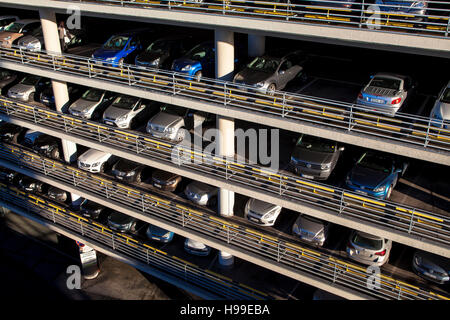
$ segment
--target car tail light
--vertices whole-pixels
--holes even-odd
[[[360,99],[364,98],[363,97],[362,93],[359,93],[358,98]]]
[[[398,99],[394,99],[391,103],[392,104],[396,104],[400,103],[402,99],[400,98],[396,98]]]
[[[385,250],[375,253],[376,254],[374,255],[383,256],[386,254],[386,248]]]

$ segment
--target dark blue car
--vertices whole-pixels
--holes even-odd
[[[346,178],[346,186],[355,192],[381,199],[388,199],[399,178],[405,171],[407,167],[407,163],[400,163],[393,157],[389,155],[377,152],[369,151],[362,154],[362,155],[348,174]]]
[[[118,67],[129,61],[132,61],[135,57],[143,48],[142,40],[144,31],[131,31],[113,35],[109,38],[102,47],[93,53],[92,58],[95,59],[95,63],[111,66]]]
[[[207,41],[209,42],[204,42],[196,46],[187,53],[181,58],[175,60],[172,65],[172,70],[178,72],[185,73],[189,76],[188,79],[194,79],[198,81],[204,76],[214,78],[215,76],[215,47],[213,41]]]
[[[153,225],[150,224],[147,229],[146,234],[149,239],[157,241],[164,243],[167,243],[173,240],[174,233],[172,232],[164,229],[157,226]]]

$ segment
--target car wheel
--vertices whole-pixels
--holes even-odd
[[[274,93],[276,89],[276,85],[273,83],[269,85],[267,89],[267,94],[270,95],[274,95]]]
[[[101,171],[99,172],[104,173],[106,169],[106,162],[105,162],[101,165],[100,170]]]
[[[33,92],[29,94],[27,100],[29,102],[33,102],[34,100],[34,94],[36,93]]]
[[[135,180],[137,183],[141,183],[142,179],[142,172],[138,172],[136,176]]]
[[[197,71],[194,76],[194,77],[197,82],[201,82],[200,81],[202,77],[202,71]]]
[[[51,158],[56,159],[54,160],[59,160],[60,158],[60,153],[59,148],[54,148],[51,152],[50,154]]]

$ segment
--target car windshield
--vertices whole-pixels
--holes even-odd
[[[127,96],[120,96],[116,98],[113,103],[112,106],[119,108],[131,110],[139,98],[135,97]]]
[[[176,115],[183,117],[186,113],[186,112],[185,108],[173,106],[174,105],[166,105],[162,107],[161,106],[161,111],[171,114]]]
[[[256,57],[247,67],[250,69],[264,72],[269,73],[274,73],[276,70],[280,62],[280,59],[271,58],[267,57]]]
[[[0,78],[5,78],[13,75],[12,74],[10,71],[6,70],[2,70],[1,72],[0,70]]]
[[[39,77],[35,76],[28,76],[26,77],[20,81],[21,84],[28,85],[33,85],[33,86],[37,84],[40,79]]]
[[[444,92],[440,101],[444,103],[450,103],[450,88],[446,88],[446,90]]]
[[[386,173],[389,173],[391,169],[392,165],[392,160],[388,158],[381,156],[373,154],[365,153],[360,159],[357,164],[359,166]]]
[[[98,101],[101,99],[103,92],[102,90],[93,89],[89,89],[83,94],[82,99],[90,101]]]
[[[186,57],[189,59],[198,61],[199,60],[203,59],[208,56],[211,50],[212,50],[208,45],[204,44],[201,44],[195,47],[186,54]]]
[[[397,79],[386,78],[380,77],[374,77],[371,82],[369,86],[384,88],[388,89],[399,90],[400,88],[401,81]]]
[[[116,50],[120,50],[124,48],[127,43],[129,39],[129,37],[123,36],[113,36],[104,44],[103,48],[105,49]]]
[[[297,147],[311,151],[319,152],[334,153],[336,150],[336,143],[332,141],[320,138],[319,137],[309,136],[304,135],[299,138],[296,145]]]
[[[356,232],[352,240],[352,242],[356,245],[365,248],[373,250],[378,250],[382,248],[383,244],[383,240],[381,239],[375,239],[367,238]]]
[[[170,46],[170,42],[166,40],[157,40],[148,46],[146,50],[147,53],[160,53],[164,52],[168,50]]]
[[[7,26],[4,30],[5,31],[16,33],[19,33],[21,30],[25,25],[22,23],[14,22]]]

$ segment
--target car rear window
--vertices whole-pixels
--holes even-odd
[[[356,232],[352,240],[352,241],[355,245],[368,249],[374,250],[378,250],[382,248],[383,244],[383,240],[381,239],[373,239],[367,238]]]
[[[370,85],[371,86],[389,89],[395,90],[399,90],[401,81],[396,79],[386,78],[378,77],[374,77],[371,82]]]

